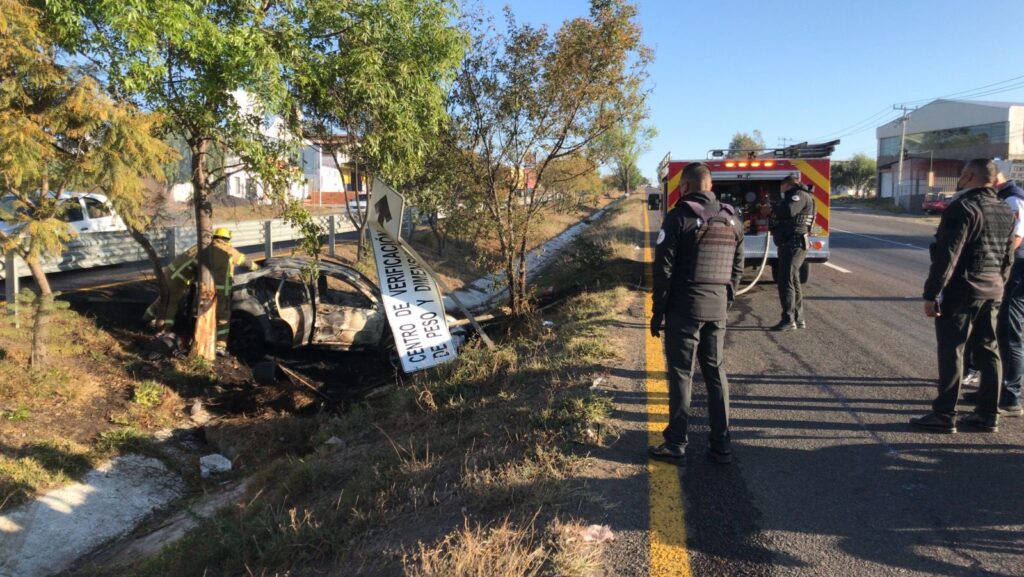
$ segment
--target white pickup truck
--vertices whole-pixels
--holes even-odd
[[[124,222],[116,213],[104,195],[96,193],[65,193],[61,197],[65,210],[63,218],[76,233],[80,234],[96,232],[110,232],[127,230]],[[6,196],[0,199],[0,211],[8,215],[24,209],[17,208],[17,200],[12,196]],[[10,234],[20,227],[24,226],[24,222],[16,222],[0,221],[0,232]]]

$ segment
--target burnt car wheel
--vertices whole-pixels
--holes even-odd
[[[248,359],[258,359],[263,357],[266,350],[266,344],[262,327],[254,316],[244,313],[235,313],[231,319],[229,338],[229,348],[237,357]]]
[[[387,329],[381,339],[378,350],[379,358],[382,364],[386,364],[396,369],[401,369],[401,363],[394,339],[390,329]]]

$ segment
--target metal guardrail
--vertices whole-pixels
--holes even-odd
[[[127,231],[99,232],[83,234],[68,242],[60,257],[44,260],[43,268],[46,273],[77,270],[143,261],[147,259],[146,254]],[[214,228],[224,226],[232,230],[232,244],[236,247],[264,246],[268,256],[273,253],[273,243],[298,239],[302,235],[281,219],[274,220],[229,222],[215,223]],[[146,234],[152,244],[165,263],[196,243],[196,231],[194,227],[182,226],[157,229]],[[355,231],[354,227],[345,215],[327,215],[315,219],[327,232],[328,252],[333,255],[335,234]],[[13,269],[15,278],[29,276],[28,267],[12,253],[7,253],[0,264],[0,278],[6,279],[8,270]],[[11,287],[7,286],[8,297],[11,297]],[[4,285],[16,285],[15,281]]]

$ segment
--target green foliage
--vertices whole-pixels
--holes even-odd
[[[10,410],[0,411],[0,418],[2,418],[14,422],[20,422],[29,420],[30,412],[26,406],[22,405],[14,409]]]
[[[874,189],[877,170],[876,160],[862,153],[857,153],[848,161],[834,161],[831,166],[831,183],[833,191],[837,186],[845,186],[851,188],[859,196]]]
[[[748,151],[762,149],[766,147],[760,130],[755,129],[752,133],[739,132],[735,133],[728,147],[728,157],[746,156]]]
[[[134,388],[132,402],[147,408],[152,408],[158,406],[162,401],[164,390],[163,385],[152,380],[146,380],[138,383]]]
[[[534,185],[534,181],[544,183],[549,169],[560,159],[588,155],[598,150],[597,141],[625,119],[644,109],[646,68],[652,54],[641,42],[639,26],[635,22],[637,7],[623,0],[593,1],[589,17],[568,20],[553,34],[545,28],[517,22],[508,7],[504,32],[496,35],[489,21],[467,23],[474,31],[472,44],[448,102],[453,118],[450,134],[455,147],[473,157],[465,166],[474,187],[482,192],[474,209],[485,218],[490,231],[497,237],[513,313],[520,314],[528,309],[525,254],[533,225],[549,207],[550,191]]]

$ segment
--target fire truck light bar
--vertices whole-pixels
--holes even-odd
[[[771,168],[775,166],[775,161],[766,161],[762,162],[758,161],[749,162],[743,161],[737,162],[729,161],[724,163],[725,168],[747,168],[748,166],[752,168],[758,168],[762,167],[767,168]]]

